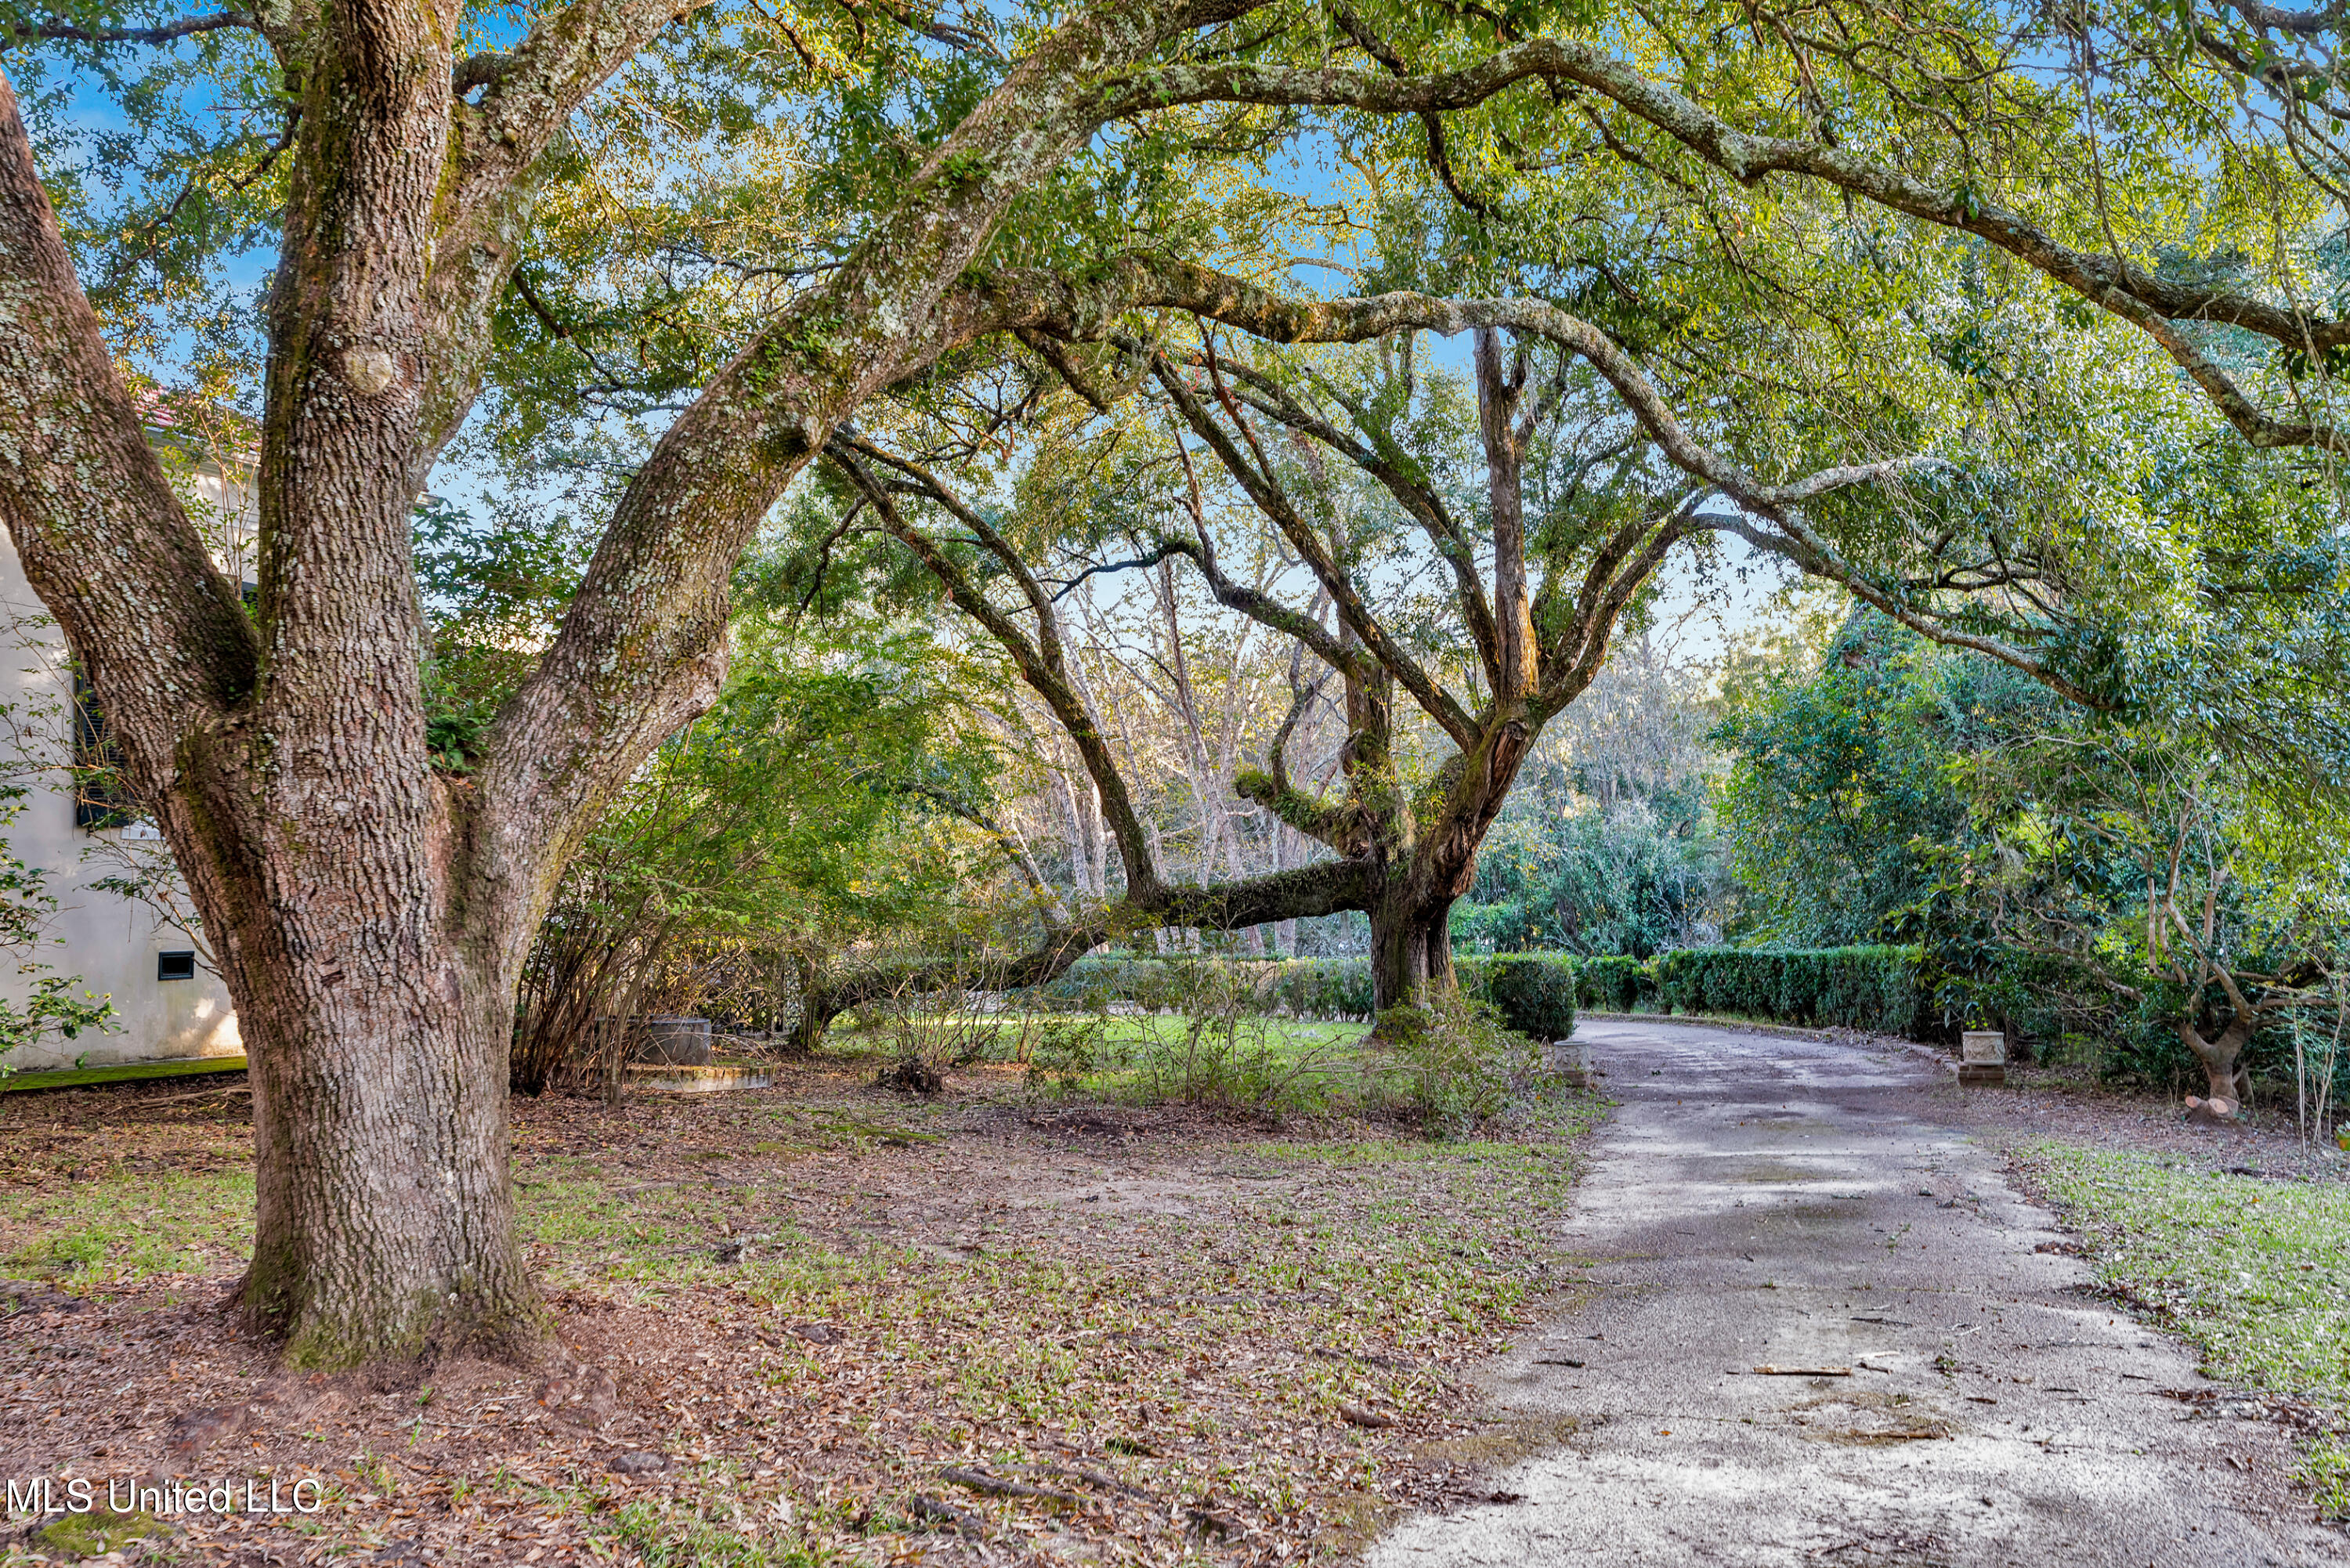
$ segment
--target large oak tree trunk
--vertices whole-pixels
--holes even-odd
[[[1392,853],[1411,852],[1403,870],[1392,877],[1368,910],[1375,999],[1378,1008],[1422,1003],[1430,993],[1450,992],[1458,985],[1449,930],[1451,909],[1472,885],[1481,844],[1507,796],[1531,740],[1528,727],[1513,720],[1493,725],[1479,746],[1460,759],[1443,815],[1427,829],[1415,831],[1407,818],[1388,826]]]
[[[1455,900],[1450,896],[1429,898],[1399,893],[1378,903],[1370,911],[1370,953],[1375,1004],[1381,1012],[1393,1006],[1422,1003],[1431,992],[1450,992],[1458,984],[1449,933],[1450,912]]]
[[[329,1365],[421,1352],[462,1343],[494,1349],[515,1347],[540,1333],[539,1310],[517,1248],[509,1174],[505,1084],[510,1009],[497,1003],[504,989],[476,975],[449,944],[424,942],[411,980],[338,997],[315,995],[306,966],[242,975],[235,992],[255,1081],[256,1239],[241,1300],[255,1321],[284,1336],[295,1362]]]
[[[17,443],[0,471],[0,505],[29,578],[52,609],[124,745],[126,780],[164,830],[222,966],[252,1064],[256,1121],[256,1248],[242,1299],[304,1362],[336,1364],[535,1333],[536,1308],[520,1262],[506,1176],[505,1062],[518,956],[537,907],[534,888],[480,875],[469,789],[435,777],[426,747],[408,517],[430,457],[421,402],[415,292],[386,282],[432,247],[414,222],[432,204],[436,163],[405,130],[446,119],[428,74],[415,95],[368,98],[358,127],[320,110],[359,145],[359,173],[340,182],[297,182],[295,206],[354,242],[339,251],[287,257],[272,296],[271,421],[263,440],[261,601],[252,618],[210,560],[165,481],[67,259],[4,79],[0,83],[0,425]]]
[[[300,101],[283,238],[267,309],[270,348],[257,485],[262,545],[252,614],[216,567],[163,477],[66,252],[5,75],[0,75],[0,516],[123,742],[127,783],[156,814],[214,943],[255,1064],[258,1241],[243,1299],[306,1362],[338,1363],[534,1333],[536,1309],[518,1256],[507,1176],[506,1058],[522,953],[578,836],[650,750],[709,705],[723,675],[727,574],[769,507],[860,400],[992,326],[993,306],[956,287],[1006,204],[1086,141],[1107,113],[1096,75],[1228,14],[1220,0],[1139,0],[1076,16],[1037,43],[941,147],[843,265],[716,378],[636,472],[553,645],[501,713],[470,781],[437,778],[426,746],[410,513],[441,449],[471,409],[539,182],[534,169],[577,105],[695,0],[577,0],[543,18],[515,48],[459,64],[454,0],[373,7],[338,3],[259,18]]]

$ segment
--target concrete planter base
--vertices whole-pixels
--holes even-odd
[[[631,1060],[638,1063],[669,1065],[706,1065],[712,1061],[712,1026],[708,1020],[700,1018],[658,1016],[637,1019],[630,1024]]]
[[[772,1074],[764,1067],[732,1065],[635,1064],[625,1067],[625,1081],[629,1087],[664,1092],[702,1093],[768,1087],[772,1083]]]

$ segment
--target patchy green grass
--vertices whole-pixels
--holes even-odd
[[[534,1480],[507,1471],[492,1481],[485,1492],[529,1507],[538,1518],[561,1518],[574,1522],[588,1539],[590,1556],[608,1560],[618,1548],[620,1560],[650,1568],[818,1568],[870,1562],[869,1553],[840,1551],[830,1541],[859,1534],[858,1523],[834,1507],[820,1517],[782,1517],[772,1501],[754,1518],[740,1503],[716,1501],[742,1497],[749,1479],[736,1466],[714,1461],[692,1466],[693,1490],[701,1499],[631,1496],[608,1476],[580,1468],[553,1480]]]
[[[1196,1509],[1305,1547],[1297,1561],[1334,1559],[1391,1504],[1409,1445],[1452,1433],[1463,1404],[1461,1367],[1503,1346],[1537,1297],[1575,1285],[1580,1263],[1556,1251],[1548,1226],[1570,1201],[1581,1137],[1606,1111],[1595,1097],[1561,1095],[1520,1106],[1473,1140],[1437,1141],[1364,1126],[1322,1139],[1182,1134],[1134,1169],[1083,1152],[993,1155],[986,1144],[951,1146],[951,1172],[925,1172],[931,1149],[901,1151],[890,1185],[848,1177],[877,1208],[804,1204],[799,1225],[778,1211],[808,1193],[806,1171],[778,1186],[737,1164],[713,1182],[612,1183],[588,1168],[534,1171],[525,1208],[549,1274],[587,1297],[661,1302],[672,1323],[712,1313],[716,1364],[682,1346],[635,1364],[676,1417],[671,1452],[731,1455],[747,1474],[733,1486],[683,1484],[660,1513],[575,1480],[594,1530],[633,1550],[709,1563],[864,1561],[941,1501],[1014,1534],[1073,1528],[1156,1558],[1185,1539],[1169,1510]],[[1142,1498],[1090,1490],[1080,1519],[1022,1500],[965,1495],[940,1477],[952,1464],[1062,1488],[1075,1455]],[[1139,1179],[1179,1199],[1165,1212],[1095,1210],[1085,1191]],[[742,1262],[717,1263],[712,1243],[754,1231],[768,1240]],[[728,1518],[727,1497],[740,1498],[754,1527]],[[810,1342],[791,1326],[814,1323],[836,1336]],[[990,1195],[974,1216],[959,1199],[973,1189]],[[1394,1425],[1366,1428],[1349,1409]]]
[[[199,1274],[250,1257],[254,1228],[254,1179],[248,1170],[192,1177],[157,1172],[117,1170],[92,1179],[33,1190],[0,1189],[0,1277],[45,1280],[70,1287],[123,1282],[158,1274]]]
[[[2350,1427],[2350,1185],[2269,1181],[2219,1173],[2175,1157],[2036,1142],[2018,1151],[2021,1162],[2085,1239],[2093,1264],[2117,1294],[2200,1348],[2209,1376],[2307,1399]],[[2328,1513],[2350,1515],[2350,1444],[2338,1436],[2313,1447],[2306,1471]]]
[[[78,1560],[101,1558],[137,1541],[169,1536],[169,1528],[141,1512],[120,1512],[107,1506],[85,1513],[68,1514],[36,1532],[34,1539],[39,1545]]]

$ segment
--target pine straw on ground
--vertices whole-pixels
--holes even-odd
[[[17,1096],[0,1106],[0,1274],[17,1281],[0,1334],[0,1476],[113,1480],[187,1478],[323,1488],[317,1514],[181,1513],[135,1553],[185,1563],[463,1563],[1326,1562],[1347,1558],[1399,1507],[1475,1493],[1475,1460],[1506,1458],[1520,1438],[1482,1420],[1462,1372],[1578,1276],[1552,1241],[1597,1100],[1547,1090],[1473,1141],[1432,1142],[1383,1124],[1272,1127],[1202,1112],[1034,1102],[1007,1068],[962,1073],[928,1101],[871,1088],[868,1064],[797,1069],[765,1092],[639,1097],[618,1108],[553,1097],[515,1106],[516,1170],[532,1258],[554,1307],[561,1348],[536,1370],[459,1359],[395,1374],[296,1376],[239,1330],[224,1298],[251,1240],[245,1102],[171,1086]],[[85,1515],[44,1536],[38,1520],[9,1526],[9,1561],[69,1560],[140,1525]]]

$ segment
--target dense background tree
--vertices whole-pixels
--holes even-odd
[[[1716,733],[1731,756],[1719,808],[1750,940],[1799,947],[1892,941],[1921,945],[1953,1025],[2006,1027],[2020,1044],[2090,1060],[2114,1075],[2241,1101],[2254,1064],[2272,1076],[2293,1076],[2293,1031],[2331,1028],[2350,877],[2335,797],[2262,778],[2213,738],[2160,716],[2084,712],[1981,656],[1939,649],[1864,609],[1846,622],[1814,669],[1792,671],[1751,693]]]
[[[1872,610],[1852,615],[1811,671],[1784,671],[1739,696],[1715,736],[1733,758],[1719,793],[1721,832],[1740,893],[1732,930],[1742,939],[1801,947],[1916,940],[1934,919],[1950,848],[1970,831],[1969,803],[1952,774],[1955,762],[1994,742],[2023,713],[2052,703],[2044,690],[1991,659],[1948,656]]]
[[[1712,790],[1719,762],[1707,741],[1719,664],[1670,655],[1651,632],[1620,641],[1598,679],[1538,742],[1517,789],[1496,821],[1479,862],[1476,884],[1455,915],[1455,938],[1487,951],[1548,950],[1646,959],[1664,950],[1720,941],[1731,884],[1714,826]]]

